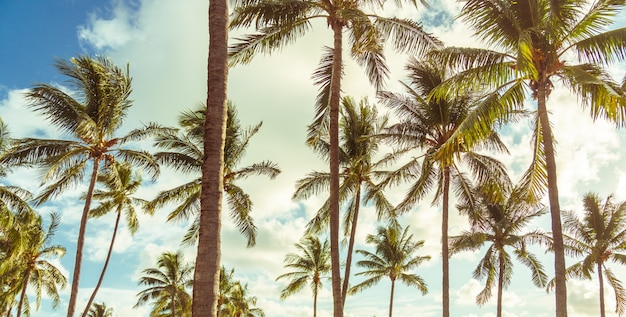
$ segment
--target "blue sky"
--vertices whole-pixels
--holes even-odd
[[[121,67],[129,63],[133,82],[133,106],[120,133],[152,121],[175,125],[178,114],[204,100],[206,94],[207,2],[203,0],[114,0],[110,1],[42,0],[38,1],[0,1],[0,40],[3,57],[0,61],[0,115],[16,137],[61,137],[60,133],[25,107],[23,94],[35,81],[63,85],[63,80],[52,66],[56,58],[67,58],[81,54],[105,54]],[[319,208],[324,196],[298,202],[291,201],[295,181],[313,170],[324,170],[327,166],[304,145],[307,125],[313,117],[313,105],[317,91],[309,77],[317,65],[323,45],[330,45],[331,34],[322,23],[315,25],[316,31],[272,56],[259,56],[250,65],[238,66],[230,71],[229,97],[238,105],[241,123],[251,125],[263,120],[263,127],[253,139],[244,164],[266,160],[276,162],[284,172],[272,182],[260,177],[239,184],[250,193],[254,202],[254,217],[259,228],[258,246],[248,249],[225,212],[223,232],[223,260],[226,267],[234,267],[237,278],[247,283],[268,316],[311,316],[312,297],[307,290],[284,301],[278,300],[282,284],[273,280],[283,272],[282,259],[298,240],[309,217]],[[604,122],[592,122],[570,94],[557,86],[549,101],[558,144],[559,187],[563,209],[580,210],[580,200],[586,191],[594,191],[603,197],[614,192],[619,200],[626,199],[625,133]],[[155,264],[155,260],[161,252],[179,249],[179,243],[187,224],[164,222],[169,210],[164,209],[151,216],[142,216],[139,231],[132,237],[122,225],[115,247],[111,265],[96,301],[112,306],[118,316],[148,317],[149,306],[133,309],[139,287],[136,282],[142,270]],[[415,272],[428,282],[430,292],[424,297],[415,289],[398,286],[393,313],[397,316],[438,316],[440,312],[440,282],[439,207],[430,205],[431,199],[427,199],[404,217],[416,238],[427,241],[420,254],[434,257]],[[471,273],[480,254],[459,254],[451,260],[452,315],[456,317],[495,317],[494,301],[478,308],[473,299],[483,282],[472,280]],[[451,19],[459,9],[455,1],[445,0],[420,11],[386,9],[386,13],[417,19],[448,45],[479,46],[463,24]],[[553,309],[553,297],[530,283],[528,269],[516,265],[514,279],[505,296],[505,317],[550,316]],[[89,223],[77,309],[82,310],[101,269],[114,220],[112,216],[93,220]],[[68,253],[58,264],[70,277],[73,265],[78,221],[82,206],[80,199],[83,187],[68,192],[40,208],[42,215],[56,210],[62,214],[62,225],[55,242],[67,247]],[[346,300],[346,316],[386,316],[389,283],[384,282]],[[517,178],[529,161],[529,122],[508,126],[503,137],[512,155],[500,157]],[[569,283],[570,315],[576,317],[597,316],[597,281]],[[358,67],[348,62],[343,92],[356,98],[368,96],[373,100],[373,91]],[[164,169],[159,181],[145,185],[137,195],[150,200],[158,191],[175,186],[188,179]],[[32,170],[18,170],[2,181],[38,192],[41,174]],[[388,90],[400,92],[398,81],[404,79],[405,57],[389,52],[388,60],[392,74]],[[366,207],[359,227],[357,248],[366,248],[363,238],[376,227],[374,213]],[[64,303],[54,312],[46,301],[33,316],[63,316],[68,297],[69,287],[63,293]],[[319,316],[331,316],[331,295],[327,284],[319,300]],[[450,235],[465,229],[464,219],[452,212]],[[397,202],[403,197],[405,188],[400,187],[389,191],[389,198]],[[549,273],[552,266],[552,257],[537,249]],[[542,218],[530,227],[549,230],[548,220]],[[618,80],[624,75],[624,65],[616,65],[612,70]],[[187,260],[194,259],[194,248],[184,248]],[[612,313],[611,290],[607,288],[608,312]],[[625,280],[624,270],[616,270],[619,279]],[[621,18],[616,24],[625,25],[626,19]]]

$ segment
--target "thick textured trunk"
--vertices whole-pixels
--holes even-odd
[[[339,185],[339,155],[338,132],[338,122],[340,97],[342,62],[342,25],[335,21],[331,24],[334,34],[333,61],[331,80],[330,109],[330,121],[329,125],[330,143],[330,194],[329,199],[330,205],[329,209],[330,213],[330,235],[331,269],[334,317],[343,317],[343,304],[341,287],[339,237],[339,201],[338,197]]]
[[[219,290],[221,251],[221,212],[223,189],[223,158],[227,111],[226,104],[226,95],[228,71],[227,63],[228,13],[228,5],[226,0],[211,0],[209,4],[209,45],[207,85],[208,89],[206,117],[204,127],[204,152],[202,172],[201,207],[198,245],[194,279],[192,313],[193,317],[217,317]]]
[[[393,303],[394,294],[395,286],[395,279],[391,279],[391,290],[390,294],[389,311],[389,317],[392,317]]]
[[[502,299],[503,295],[504,279],[504,267],[505,265],[503,255],[503,251],[500,251],[499,258],[499,265],[498,270],[499,268],[498,279],[497,304],[497,317],[502,317]]]
[[[67,317],[73,317],[75,309],[78,292],[79,283],[81,268],[84,244],[87,223],[90,207],[99,169],[100,158],[96,157],[93,161],[93,168],[82,214],[80,223],[79,232],[77,239],[77,245],[74,269],[73,273],[71,290],[67,313]]]
[[[603,280],[603,276],[602,263],[598,263],[597,265],[599,284],[599,289],[600,309],[600,317],[605,317],[605,310],[604,293]]]
[[[449,258],[448,235],[448,228],[449,200],[450,172],[448,167],[444,167],[443,170],[444,175],[442,211],[442,224],[441,228],[442,234],[442,238],[441,242],[442,246],[442,285],[443,317],[450,317],[449,284]]]
[[[361,192],[361,187],[359,183],[357,186],[356,193],[354,209],[352,220],[350,235],[346,261],[346,265],[344,273],[344,277],[342,289],[342,306],[345,306],[345,303],[347,295],[347,290],[349,286],[349,281],[351,266],[353,251],[355,242],[355,238],[359,213],[360,206]]]
[[[567,317],[567,297],[565,273],[565,261],[560,209],[557,178],[557,169],[555,160],[554,141],[548,115],[546,103],[546,85],[541,84],[537,91],[538,113],[542,135],[545,154],[548,183],[548,192],[551,218],[551,222],[555,257],[555,293],[556,317]]]
[[[104,263],[103,268],[96,286],[93,291],[81,316],[87,316],[91,305],[101,285],[109,263],[115,241],[118,228],[121,216],[121,208],[118,208],[116,219],[112,236],[107,256]]]
[[[16,312],[16,317],[21,317],[22,308],[26,294],[27,284],[28,286],[28,281],[30,273],[30,269],[27,269],[24,275],[24,280],[21,293],[20,295],[20,299],[18,305],[17,314]],[[7,316],[10,316],[10,310]]]

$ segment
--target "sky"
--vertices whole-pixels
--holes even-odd
[[[179,113],[206,100],[207,18],[208,1],[202,0],[24,0],[20,1],[0,0],[0,115],[15,137],[61,138],[65,136],[25,106],[24,93],[35,83],[48,83],[62,87],[66,82],[53,66],[56,58],[66,59],[83,54],[109,56],[119,67],[129,65],[133,88],[133,105],[119,134],[152,121],[175,127]],[[240,65],[230,69],[228,91],[229,99],[236,103],[242,125],[254,125],[262,120],[263,127],[253,138],[242,166],[267,160],[277,163],[283,172],[274,180],[256,176],[238,184],[250,194],[254,204],[253,214],[258,230],[257,245],[249,249],[225,210],[222,231],[222,261],[227,268],[235,268],[235,277],[245,283],[268,317],[312,316],[312,295],[308,288],[284,301],[279,299],[280,290],[287,284],[274,280],[287,271],[282,267],[285,254],[294,251],[308,221],[326,197],[314,197],[305,201],[292,201],[295,182],[309,172],[327,170],[326,163],[305,146],[306,128],[313,118],[313,107],[317,90],[311,78],[324,46],[332,45],[332,34],[322,21],[314,25],[315,31],[270,56],[258,56],[250,65]],[[626,200],[626,132],[605,121],[593,122],[574,96],[557,85],[548,101],[556,139],[560,202],[563,210],[580,211],[583,194],[592,191],[603,197],[612,194],[619,200]],[[188,224],[165,222],[169,210],[165,208],[152,215],[140,215],[140,229],[132,236],[123,224],[119,231],[110,266],[96,300],[114,308],[114,316],[148,317],[150,305],[133,308],[142,289],[137,283],[143,269],[156,266],[156,258],[165,251],[181,250],[189,262],[195,258],[195,247],[181,247],[179,243]],[[413,272],[424,278],[430,290],[426,295],[403,285],[397,286],[394,301],[394,316],[440,316],[441,309],[440,207],[427,198],[402,218],[417,240],[425,240],[425,245],[416,253],[433,257]],[[453,0],[440,0],[427,8],[395,10],[390,5],[382,13],[421,21],[426,29],[451,46],[480,46],[464,24],[454,19],[460,6]],[[480,308],[474,303],[484,281],[473,279],[472,272],[482,254],[467,252],[451,258],[451,315],[457,317],[495,317],[495,298]],[[66,257],[53,262],[70,278],[73,269],[75,245],[82,205],[81,196],[87,186],[80,186],[37,208],[44,217],[51,212],[60,212],[62,224],[53,242],[67,247]],[[506,317],[553,316],[554,297],[531,283],[528,269],[516,264],[512,283],[504,295]],[[114,218],[110,216],[89,220],[77,310],[82,311],[99,275],[110,239]],[[511,154],[498,156],[507,166],[513,178],[518,178],[530,161],[530,122],[522,121],[505,126],[502,136]],[[346,300],[345,316],[382,316],[387,314],[390,282],[384,281]],[[569,314],[574,317],[598,316],[598,281],[572,281],[568,282]],[[345,95],[377,101],[362,69],[348,61],[342,89]],[[147,182],[136,195],[149,200],[159,192],[186,182],[190,178],[164,168],[157,182]],[[19,169],[0,182],[23,187],[37,193],[40,189],[41,171]],[[387,90],[401,92],[399,81],[406,80],[404,66],[408,57],[389,51],[387,57],[392,76],[388,81]],[[359,221],[356,249],[366,249],[365,236],[377,227],[374,210],[366,206]],[[33,316],[65,316],[70,285],[62,293],[62,303],[55,311],[46,299]],[[329,280],[321,292],[318,302],[318,316],[331,316],[332,300]],[[464,219],[451,210],[450,236],[467,228]],[[553,257],[537,247],[536,252],[552,278]],[[406,186],[388,190],[389,199],[397,203],[403,198]],[[615,316],[612,289],[606,288],[607,316]],[[550,231],[549,219],[543,216],[528,227]],[[624,65],[616,65],[610,70],[619,81],[624,75]],[[614,27],[626,25],[626,19],[620,14]],[[623,282],[626,278],[623,268],[614,271]],[[250,30],[231,33],[235,38]],[[379,106],[380,114],[389,111]]]

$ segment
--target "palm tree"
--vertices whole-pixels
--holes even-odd
[[[113,309],[109,307],[107,307],[105,303],[93,303],[93,305],[91,306],[87,315],[84,316],[88,317],[113,317]]]
[[[626,28],[607,30],[613,19],[624,6],[624,2],[607,0],[595,1],[565,0],[561,1],[542,0],[532,1],[486,0],[470,0],[465,3],[460,16],[472,28],[480,39],[492,44],[495,49],[459,48],[447,48],[435,54],[442,65],[453,65],[462,71],[441,90],[454,94],[466,88],[493,88],[489,99],[499,99],[477,113],[469,126],[478,130],[501,115],[522,107],[526,89],[530,90],[532,97],[537,103],[536,121],[534,135],[535,158],[526,176],[526,182],[540,195],[547,186],[554,243],[556,288],[555,297],[557,317],[567,317],[567,296],[565,280],[565,262],[555,159],[555,142],[549,118],[547,100],[557,80],[561,80],[563,85],[579,96],[583,106],[588,107],[593,118],[603,117],[623,126],[626,122],[622,87],[614,81],[603,67],[623,60],[626,56]],[[472,133],[467,133],[462,137],[466,143],[472,143]]]
[[[39,217],[35,228],[29,230],[30,233],[25,250],[20,254],[17,261],[20,268],[20,272],[22,279],[20,284],[22,288],[17,306],[17,310],[16,317],[20,317],[23,309],[30,311],[26,294],[27,286],[33,285],[36,292],[36,306],[39,310],[42,288],[51,297],[54,307],[60,303],[59,288],[62,289],[67,285],[67,279],[60,270],[48,261],[47,258],[60,257],[64,256],[65,252],[65,248],[59,245],[50,245],[50,244],[59,225],[60,221],[57,214],[52,213],[48,229],[44,232],[41,228],[41,217]]]
[[[26,190],[18,187],[0,185],[0,205],[6,206],[11,210],[26,213],[33,212],[27,201],[32,198],[32,194]],[[9,154],[14,142],[10,134],[10,131],[7,125],[3,122],[0,116],[0,161],[3,161],[3,157]],[[6,177],[10,170],[10,166],[4,163],[0,165],[0,178]]]
[[[353,251],[362,195],[364,196],[364,203],[373,203],[378,213],[378,218],[390,217],[390,212],[393,208],[375,182],[375,178],[382,173],[379,168],[389,162],[384,159],[374,163],[374,156],[378,153],[380,139],[375,137],[385,128],[388,121],[388,116],[379,117],[375,106],[370,106],[366,99],[360,101],[358,106],[352,97],[343,97],[342,102],[340,121],[340,163],[343,169],[340,173],[341,183],[339,197],[340,203],[343,204],[347,201],[348,208],[346,212],[344,234],[349,237],[342,291],[342,297],[345,304],[346,293],[348,288]],[[313,172],[297,182],[297,189],[293,196],[294,199],[305,199],[328,187],[330,177],[329,173],[319,172]],[[319,234],[329,223],[329,199],[324,204],[313,219],[308,223],[307,234]],[[328,157],[329,145],[326,134],[312,145],[316,151],[321,153],[324,157]]]
[[[592,274],[596,269],[599,283],[600,316],[605,317],[604,286],[604,277],[615,291],[616,307],[616,312],[621,317],[626,310],[626,291],[621,282],[606,264],[608,260],[621,264],[626,264],[626,202],[614,202],[612,196],[608,196],[603,204],[598,194],[586,193],[583,199],[584,212],[581,218],[575,212],[564,212],[563,217],[564,238],[565,250],[567,254],[577,258],[584,257],[581,261],[577,262],[566,269],[566,276],[587,279],[592,279]],[[550,287],[554,287],[554,281],[551,281]]]
[[[153,301],[153,309],[150,317],[159,316],[185,317],[188,316],[192,298],[187,291],[188,288],[193,286],[192,274],[194,270],[193,265],[184,263],[183,255],[179,252],[175,253],[169,252],[165,252],[159,257],[156,268],[148,268],[143,271],[144,276],[140,277],[139,284],[149,287],[137,294],[139,298],[135,308],[149,301]]]
[[[260,317],[264,316],[263,310],[254,306],[256,305],[256,297],[248,295],[247,285],[242,285],[239,281],[234,279],[234,268],[228,271],[222,266],[220,273],[220,289],[218,303],[218,316],[225,316]]]
[[[413,54],[419,54],[426,50],[439,46],[440,42],[422,29],[421,25],[409,20],[382,17],[367,13],[363,8],[378,6],[382,8],[385,1],[356,1],[326,0],[304,1],[243,0],[236,2],[242,6],[236,8],[231,23],[231,27],[249,27],[254,23],[259,32],[242,38],[231,49],[231,60],[233,64],[249,62],[255,53],[268,53],[294,41],[311,29],[311,20],[323,19],[333,33],[333,48],[326,47],[320,66],[313,75],[316,84],[321,86],[316,103],[316,118],[309,131],[309,141],[316,139],[326,125],[329,132],[330,198],[329,214],[334,317],[343,317],[343,299],[341,287],[339,251],[339,112],[341,97],[341,82],[343,66],[343,31],[348,31],[351,42],[351,55],[361,65],[365,67],[369,78],[378,91],[382,88],[388,72],[383,53],[383,44],[388,38],[398,51]]]
[[[462,94],[447,98],[428,98],[432,91],[450,76],[445,69],[432,61],[421,61],[412,58],[406,67],[409,72],[410,84],[403,84],[407,94],[381,92],[381,100],[394,110],[401,121],[389,127],[383,135],[388,141],[399,147],[395,155],[400,155],[416,151],[423,155],[415,155],[406,163],[390,174],[381,185],[385,186],[403,181],[414,181],[403,200],[396,208],[396,213],[404,213],[408,211],[431,190],[435,190],[434,204],[440,200],[442,205],[442,287],[443,317],[449,317],[450,312],[449,293],[449,261],[448,238],[449,198],[451,188],[461,203],[473,203],[473,196],[469,190],[471,184],[462,167],[468,167],[469,172],[481,183],[492,179],[499,180],[507,178],[505,168],[498,160],[476,152],[485,149],[499,151],[507,151],[494,129],[490,127],[471,145],[457,143],[453,152],[444,152],[446,144],[456,142],[455,134],[466,122],[470,113],[477,107],[478,101],[470,94]]]
[[[236,181],[241,180],[253,175],[266,175],[273,179],[281,172],[275,163],[268,161],[252,164],[244,167],[238,166],[246,153],[247,147],[251,139],[259,130],[262,123],[245,129],[241,126],[234,104],[229,103],[224,154],[224,166],[223,187],[229,204],[231,208],[231,215],[241,232],[247,239],[249,247],[254,246],[256,239],[256,227],[251,216],[252,202],[249,196],[241,187],[237,186]],[[165,150],[154,155],[160,163],[186,174],[196,174],[200,176],[203,162],[204,152],[202,147],[203,133],[202,126],[205,120],[206,106],[192,111],[183,112],[178,121],[184,132],[168,131],[157,138],[155,145]],[[201,176],[191,181],[169,190],[161,191],[150,204],[151,208],[158,208],[173,202],[177,204],[173,211],[168,215],[168,220],[179,220],[194,217],[192,224],[182,242],[191,244],[197,241],[199,233],[199,215],[201,192]]]
[[[484,256],[480,261],[473,273],[474,278],[481,279],[486,277],[485,286],[476,297],[476,302],[480,305],[485,304],[492,296],[492,289],[497,286],[497,317],[502,317],[502,301],[503,291],[510,284],[513,271],[513,263],[507,248],[513,249],[513,253],[519,261],[530,269],[533,283],[540,288],[547,284],[547,276],[539,260],[527,250],[527,245],[533,243],[547,243],[547,236],[539,230],[532,231],[523,233],[529,223],[547,212],[545,208],[520,196],[521,190],[494,190],[495,186],[486,186],[473,189],[477,202],[473,205],[462,205],[457,208],[469,217],[470,230],[450,238],[450,255],[465,251],[477,251],[488,245]]]
[[[286,268],[294,269],[291,272],[280,275],[276,280],[285,279],[289,279],[289,283],[281,292],[280,299],[284,299],[302,290],[306,284],[309,284],[313,292],[313,316],[316,317],[318,292],[322,285],[322,280],[329,273],[331,269],[329,261],[330,259],[330,247],[327,240],[321,243],[317,237],[309,235],[303,238],[299,243],[295,245],[299,252],[298,254],[294,253],[289,253],[285,256]]]
[[[133,235],[138,229],[139,225],[136,213],[135,206],[142,206],[147,213],[153,213],[146,208],[148,202],[142,199],[131,196],[139,189],[142,183],[141,175],[132,171],[130,164],[126,163],[116,162],[106,169],[104,173],[98,176],[98,180],[102,183],[107,190],[96,189],[92,197],[100,202],[99,206],[90,211],[90,217],[100,217],[112,211],[116,212],[116,218],[110,244],[100,277],[88,301],[82,316],[87,315],[94,299],[101,285],[110,260],[118,229],[121,216],[124,211],[128,229]]]
[[[158,164],[148,152],[121,148],[129,142],[142,139],[161,129],[155,125],[151,125],[130,131],[127,135],[120,137],[113,136],[122,123],[130,106],[131,80],[128,70],[124,71],[104,57],[91,58],[85,55],[67,60],[58,60],[56,66],[60,73],[68,77],[70,86],[75,89],[71,95],[54,86],[46,84],[37,84],[26,95],[33,110],[45,116],[51,123],[70,136],[68,140],[42,139],[26,138],[19,141],[1,162],[11,164],[42,164],[47,168],[43,180],[48,185],[36,198],[36,203],[40,204],[81,182],[88,167],[91,163],[91,172],[77,239],[76,255],[67,317],[73,317],[78,290],[86,228],[93,193],[99,170],[102,164],[110,164],[118,157],[144,169],[154,178],[158,175]]]
[[[369,234],[366,238],[366,243],[375,245],[375,254],[365,250],[357,250],[356,252],[364,256],[365,260],[358,261],[357,265],[368,270],[356,274],[356,276],[367,276],[368,278],[350,289],[350,293],[355,293],[372,286],[379,282],[384,277],[389,277],[391,283],[391,287],[389,307],[389,317],[392,317],[393,301],[396,280],[400,281],[407,285],[416,287],[421,291],[424,296],[428,291],[426,283],[422,278],[415,274],[407,273],[411,270],[417,267],[424,261],[430,259],[430,256],[414,256],[413,253],[424,245],[424,240],[413,242],[413,235],[408,233],[408,226],[403,230],[397,222],[393,221],[388,227],[379,226],[376,235]]]
[[[228,70],[228,37],[229,13],[227,0],[210,0],[208,6],[208,21],[209,47],[207,65],[207,97],[206,101],[207,113],[203,127],[204,135],[203,149],[204,156],[202,168],[201,194],[201,208],[199,226],[198,248],[195,263],[193,299],[192,311],[194,317],[216,317],[218,313],[217,304],[219,289],[219,277],[221,262],[221,221],[224,162],[224,149],[227,114],[226,98],[227,94]]]

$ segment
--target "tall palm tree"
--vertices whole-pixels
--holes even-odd
[[[254,246],[256,239],[256,227],[251,216],[252,208],[252,202],[248,194],[236,184],[236,180],[241,180],[253,175],[266,175],[273,179],[281,172],[276,164],[270,161],[265,161],[242,167],[238,165],[244,157],[251,138],[259,131],[262,123],[244,129],[239,121],[235,105],[229,102],[224,155],[224,168],[223,185],[227,200],[231,208],[231,215],[240,231],[247,239],[249,247]],[[157,137],[155,145],[164,150],[155,154],[156,159],[161,163],[183,173],[200,175],[203,162],[203,125],[206,113],[206,106],[192,111],[183,112],[179,119],[179,124],[182,128],[182,133],[175,131],[168,131]],[[184,243],[196,243],[199,233],[199,218],[201,191],[201,177],[169,190],[161,191],[150,204],[151,208],[158,208],[173,202],[177,204],[173,211],[168,215],[168,220],[179,220],[191,218],[195,218],[183,240]]]
[[[194,317],[216,317],[218,313],[217,303],[219,291],[219,277],[221,262],[221,221],[224,161],[224,149],[227,113],[226,99],[227,95],[228,69],[228,37],[229,13],[227,0],[210,0],[208,6],[208,31],[207,90],[207,97],[206,101],[207,113],[203,128],[204,134],[201,191],[201,208],[199,226],[198,248],[195,263],[193,299],[192,311]]]
[[[302,290],[306,284],[309,284],[313,293],[313,316],[317,317],[317,302],[318,292],[322,286],[322,280],[331,271],[330,262],[330,247],[326,239],[322,244],[318,237],[309,235],[301,239],[300,243],[294,244],[300,253],[288,253],[285,258],[286,268],[294,269],[291,272],[280,275],[276,280],[285,279],[289,279],[289,283],[281,292],[280,299],[284,299]]]
[[[459,48],[448,48],[436,53],[442,65],[453,65],[462,71],[442,91],[452,93],[468,88],[493,88],[490,98],[499,100],[475,115],[471,125],[476,130],[504,114],[522,107],[526,89],[530,91],[532,97],[537,103],[534,145],[535,158],[526,178],[528,183],[540,194],[547,186],[554,242],[556,287],[555,296],[557,317],[567,317],[567,296],[565,280],[565,262],[555,159],[555,142],[550,122],[547,101],[558,79],[580,97],[581,104],[589,109],[593,119],[603,117],[621,125],[626,124],[623,88],[614,81],[603,67],[623,60],[626,56],[626,28],[607,30],[613,19],[625,5],[624,1],[604,0],[597,1],[575,0],[554,1],[550,0],[524,1],[492,0],[471,0],[465,2],[460,17],[474,29],[477,36],[491,45],[495,49]],[[472,143],[472,133],[465,133],[465,143]]]
[[[358,105],[352,97],[343,97],[342,102],[340,120],[340,163],[343,168],[340,174],[341,181],[339,199],[342,205],[347,202],[347,208],[344,223],[344,235],[348,236],[348,245],[342,289],[342,296],[344,304],[349,282],[353,251],[361,202],[373,204],[376,208],[379,219],[390,216],[390,212],[394,208],[374,181],[381,173],[380,168],[389,162],[385,159],[375,162],[374,158],[377,154],[381,139],[374,137],[384,130],[388,121],[388,116],[379,117],[376,107],[368,103],[366,99],[360,101]],[[330,178],[329,173],[319,172],[313,172],[297,182],[297,189],[293,196],[294,199],[305,199],[323,190],[327,190]],[[327,199],[314,218],[308,223],[307,234],[317,234],[327,226],[329,221],[329,200]],[[312,144],[315,150],[327,158],[329,149],[328,137],[325,135]]]
[[[111,307],[107,307],[105,303],[94,303],[91,306],[87,315],[84,316],[89,317],[113,317],[113,310]]]
[[[20,298],[17,305],[16,317],[20,317],[23,309],[30,311],[26,294],[26,290],[29,285],[34,286],[36,293],[36,306],[39,310],[42,288],[51,297],[54,307],[60,303],[59,289],[63,289],[67,284],[67,278],[63,275],[61,271],[47,260],[49,258],[62,257],[65,253],[65,248],[59,245],[50,245],[56,231],[60,223],[57,213],[51,213],[49,228],[45,231],[41,229],[41,217],[39,217],[35,228],[28,231],[30,233],[25,250],[21,253],[17,261],[20,268],[22,278]]]
[[[316,103],[316,118],[309,131],[309,141],[317,138],[320,128],[327,125],[329,133],[330,207],[330,235],[334,317],[343,317],[343,301],[340,271],[339,246],[339,112],[341,97],[341,84],[343,65],[343,32],[347,30],[351,45],[351,55],[358,63],[366,68],[367,75],[377,90],[381,89],[388,74],[383,52],[383,44],[388,38],[397,50],[412,54],[417,54],[440,45],[439,41],[422,29],[421,25],[410,20],[380,17],[366,12],[365,7],[382,7],[385,1],[374,1],[364,0],[358,1],[326,0],[304,1],[243,0],[236,3],[242,5],[236,8],[231,23],[231,27],[249,27],[254,23],[259,33],[245,36],[237,43],[231,47],[231,62],[236,63],[248,63],[256,52],[268,53],[294,41],[311,29],[311,20],[323,19],[333,33],[333,48],[326,47],[319,67],[313,75],[316,84],[321,86]],[[416,0],[410,4],[416,5]]]
[[[100,202],[98,206],[90,211],[90,217],[100,217],[113,211],[117,214],[108,251],[99,279],[88,301],[82,316],[86,316],[91,308],[91,305],[103,281],[112,253],[115,242],[122,213],[125,213],[126,224],[131,234],[135,233],[139,227],[135,206],[141,206],[147,214],[152,212],[146,208],[149,203],[145,200],[131,196],[142,186],[142,179],[140,173],[133,173],[130,164],[123,162],[115,162],[97,177],[99,181],[106,189],[96,189],[92,197]]]
[[[587,279],[592,279],[592,273],[597,270],[598,281],[599,285],[600,316],[605,317],[604,284],[604,277],[614,290],[616,302],[616,312],[621,317],[626,311],[626,291],[621,282],[606,263],[610,261],[620,264],[626,264],[626,202],[614,202],[613,197],[609,195],[603,203],[599,196],[593,193],[586,193],[583,199],[584,212],[581,218],[575,212],[564,212],[563,217],[564,238],[565,250],[567,254],[577,258],[584,258],[566,269],[566,276]],[[554,287],[553,280],[549,286]]]
[[[389,307],[389,317],[392,317],[393,302],[395,286],[395,281],[400,281],[409,286],[417,287],[421,291],[424,296],[428,290],[425,281],[419,276],[415,274],[409,273],[412,269],[416,268],[423,262],[430,259],[430,256],[414,256],[414,252],[423,246],[424,240],[413,242],[413,235],[408,233],[408,226],[403,230],[397,222],[393,221],[388,227],[379,226],[376,235],[369,234],[366,238],[366,243],[375,245],[375,253],[365,250],[357,250],[356,252],[364,256],[365,260],[358,261],[357,265],[368,270],[356,274],[356,276],[367,276],[367,279],[351,288],[350,293],[355,293],[372,286],[379,282],[383,277],[389,277],[391,284]]]
[[[184,263],[183,255],[179,252],[175,253],[169,252],[165,252],[159,257],[156,268],[148,268],[143,271],[144,276],[140,277],[139,284],[149,287],[137,294],[139,298],[135,308],[149,301],[153,301],[153,308],[151,316],[162,316],[183,317],[190,316],[189,310],[192,298],[186,289],[193,286],[192,275],[194,271],[193,265]]]
[[[128,69],[122,70],[105,57],[92,58],[88,56],[80,56],[69,60],[58,60],[56,66],[59,72],[69,78],[68,83],[74,90],[69,94],[57,87],[47,84],[38,84],[26,94],[30,107],[36,112],[43,115],[55,126],[68,135],[71,139],[42,139],[26,138],[19,141],[2,161],[11,164],[42,164],[47,168],[42,182],[48,184],[36,198],[37,205],[43,203],[82,181],[87,170],[91,165],[91,172],[77,239],[76,255],[67,317],[73,317],[78,290],[86,228],[93,193],[99,170],[103,164],[110,164],[118,157],[142,168],[154,178],[158,175],[158,164],[147,151],[121,148],[128,143],[145,138],[155,131],[160,129],[155,124],[130,131],[127,135],[115,138],[114,134],[121,125],[132,102],[128,99],[131,92],[131,80]]]
[[[510,284],[513,271],[513,264],[511,255],[506,249],[512,249],[514,255],[521,263],[530,269],[533,283],[540,288],[547,284],[547,276],[540,262],[533,254],[528,251],[527,246],[533,243],[548,243],[548,237],[539,230],[524,232],[528,224],[536,218],[546,213],[547,209],[543,208],[535,202],[522,198],[520,190],[508,190],[502,191],[494,190],[494,186],[485,186],[481,188],[473,188],[477,202],[473,205],[460,205],[458,209],[469,217],[470,230],[461,232],[461,234],[450,238],[450,255],[465,251],[478,251],[487,246],[485,253],[473,273],[474,278],[480,279],[485,278],[485,287],[476,297],[476,302],[480,305],[485,304],[492,296],[492,289],[497,286],[497,317],[502,317],[502,301],[503,291]]]
[[[442,205],[442,287],[443,317],[450,317],[449,291],[449,261],[448,238],[449,198],[451,188],[456,195],[459,202],[473,204],[470,180],[464,171],[468,170],[480,184],[492,179],[498,180],[508,178],[503,164],[491,157],[479,153],[480,150],[508,151],[491,125],[472,145],[458,143],[452,152],[444,152],[444,145],[456,141],[455,134],[466,122],[470,113],[478,106],[478,100],[468,93],[446,98],[429,98],[430,94],[451,75],[444,68],[430,60],[422,61],[412,58],[406,66],[409,73],[410,84],[403,84],[407,94],[384,92],[380,94],[381,100],[398,114],[400,122],[389,127],[383,135],[390,143],[398,147],[395,155],[403,155],[407,153],[416,152],[422,155],[415,155],[406,163],[391,173],[382,185],[387,185],[407,181],[413,182],[401,203],[396,208],[397,213],[407,212],[421,199],[432,190],[435,190],[434,204],[440,201]]]

